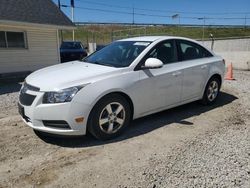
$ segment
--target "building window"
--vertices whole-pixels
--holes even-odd
[[[24,32],[5,31],[0,31],[0,48],[27,48],[26,37],[26,33]]]

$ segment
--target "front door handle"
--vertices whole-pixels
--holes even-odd
[[[207,65],[203,65],[202,64],[201,69],[206,69],[207,67]]]
[[[177,76],[181,74],[181,73],[182,72],[178,71],[171,74],[174,76]]]

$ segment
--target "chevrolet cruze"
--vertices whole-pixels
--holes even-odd
[[[141,37],[125,39],[116,41],[87,57],[81,61],[73,61],[68,63],[56,65],[39,70],[33,73],[27,77],[21,89],[19,99],[19,111],[24,122],[38,132],[44,132],[61,135],[84,135],[88,131],[97,138],[104,140],[114,138],[123,132],[129,124],[131,120],[190,102],[200,100],[205,104],[210,104],[214,103],[218,96],[223,79],[225,67],[224,60],[194,40],[179,37],[161,36],[152,36],[150,37]]]

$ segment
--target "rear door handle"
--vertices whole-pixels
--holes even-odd
[[[202,64],[201,69],[206,69],[207,67],[207,65],[203,65]]]
[[[178,71],[171,74],[174,76],[177,76],[181,74],[181,71]]]

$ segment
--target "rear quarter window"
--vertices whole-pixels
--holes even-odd
[[[197,44],[189,41],[182,40],[178,40],[177,42],[179,51],[179,57],[182,61],[196,59],[210,57],[214,56],[210,53],[210,52],[200,45]]]

